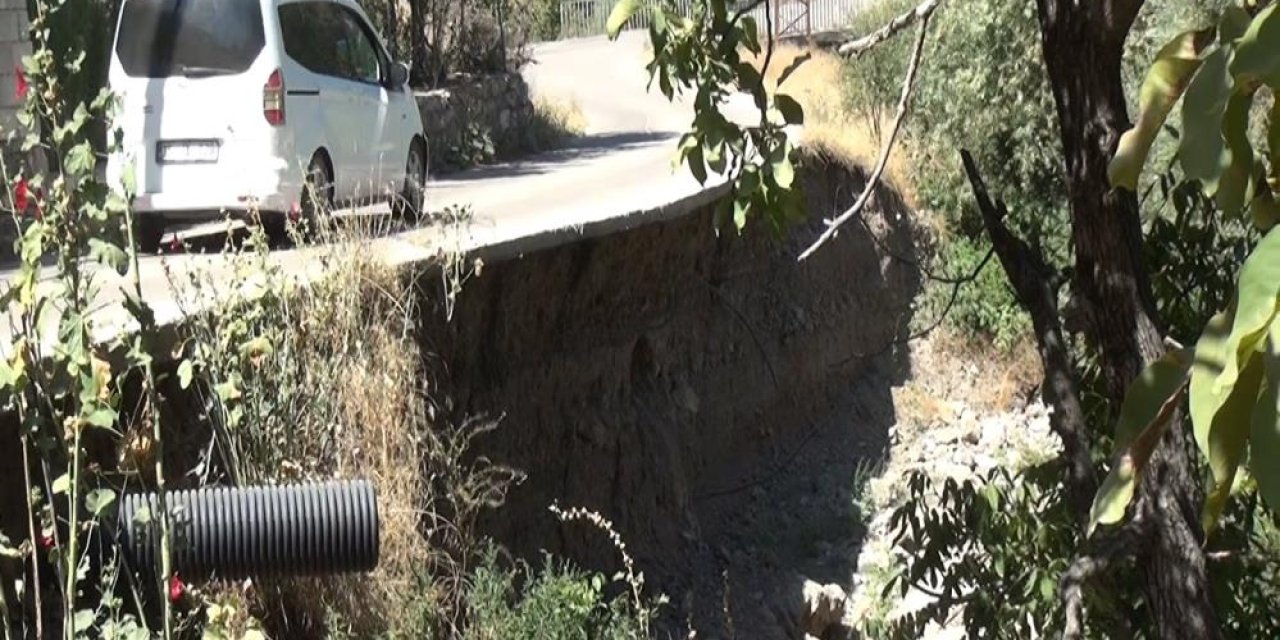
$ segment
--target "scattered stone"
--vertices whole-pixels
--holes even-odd
[[[829,629],[843,619],[848,598],[842,587],[835,584],[822,585],[811,580],[806,580],[803,587],[804,609],[801,619],[801,628],[806,634],[819,638],[825,637]]]

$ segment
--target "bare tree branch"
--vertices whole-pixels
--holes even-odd
[[[938,328],[948,317],[957,300],[961,287],[978,278],[995,253],[995,248],[991,247],[973,271],[961,277],[941,278],[935,278],[938,282],[952,285],[947,304],[931,324],[919,330],[904,337],[890,340],[875,351],[854,353],[829,367],[833,369],[842,367],[853,361],[882,355],[897,346],[905,345],[925,337]]]
[[[928,31],[929,13],[919,19],[919,31],[906,75],[894,123],[885,142],[876,166],[868,180],[861,195],[851,207],[834,220],[829,222],[827,228],[812,245],[798,256],[802,262],[837,234],[838,229],[852,218],[859,215],[878,186],[906,117],[915,80],[923,54],[925,38]]]
[[[1043,394],[1045,402],[1051,407],[1050,427],[1063,441],[1063,455],[1067,465],[1065,482],[1069,500],[1080,522],[1086,522],[1096,487],[1096,479],[1090,452],[1090,443],[1072,360],[1066,344],[1058,311],[1055,283],[1058,279],[1054,270],[1046,264],[1041,254],[1012,232],[1003,222],[1008,212],[1003,202],[992,198],[972,156],[967,150],[961,150],[962,161],[990,239],[1021,306],[1030,314],[1044,371]]]
[[[867,35],[840,45],[837,52],[841,55],[856,58],[866,51],[883,42],[888,40],[918,21],[925,20],[942,4],[943,0],[926,0],[911,10],[896,17],[884,26]]]

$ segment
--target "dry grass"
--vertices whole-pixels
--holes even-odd
[[[422,460],[418,431],[428,425],[424,405],[418,392],[420,352],[412,338],[411,298],[408,284],[399,274],[358,252],[343,259],[349,263],[335,270],[310,308],[317,326],[333,332],[330,346],[359,344],[341,369],[342,376],[329,381],[341,413],[331,471],[332,477],[366,477],[377,486],[381,535],[380,565],[370,574],[315,582],[330,607],[363,636],[376,629],[409,630],[419,621],[403,618],[414,611],[412,599],[419,597],[416,573],[427,563],[427,547],[418,529],[418,513],[428,496],[419,469]]]
[[[798,100],[804,108],[806,118],[800,143],[865,167],[872,167],[880,154],[881,141],[872,122],[848,109],[842,90],[844,78],[843,69],[844,62],[837,56],[822,50],[782,44],[775,47],[769,66],[764,75],[769,90],[777,90],[777,78],[799,57],[808,53],[811,57],[786,79],[782,90]],[[900,145],[890,158],[886,171],[886,177],[893,187],[902,194],[913,209],[916,205],[914,184],[905,145]],[[764,56],[743,51],[743,58],[759,70],[763,65]],[[886,131],[891,124],[891,120],[879,123],[879,130]]]
[[[252,248],[224,256],[232,266],[232,282],[258,281],[268,293],[251,301],[225,295],[220,305],[193,325],[191,344],[218,347],[198,355],[200,374],[210,386],[233,379],[243,395],[226,406],[243,410],[242,418],[227,430],[239,458],[234,466],[245,481],[259,482],[358,477],[369,479],[377,488],[381,547],[379,566],[370,574],[335,578],[260,582],[246,592],[241,585],[225,585],[211,592],[212,602],[247,602],[271,619],[271,628],[295,636],[338,623],[360,638],[385,633],[410,633],[417,628],[414,601],[424,598],[416,583],[430,551],[419,529],[419,512],[430,496],[421,472],[424,431],[430,429],[419,374],[421,354],[414,338],[415,320],[411,281],[373,256],[366,235],[356,229],[326,248],[326,276],[306,286],[295,283],[263,251]],[[211,273],[190,273],[182,294],[192,300],[215,291]],[[248,363],[233,346],[255,339],[267,340],[272,351]]]
[[[530,128],[532,143],[535,151],[547,150],[562,147],[567,141],[585,134],[587,121],[576,101],[562,99],[536,94],[533,98],[533,116]]]
[[[966,406],[983,413],[996,413],[1010,411],[1025,402],[1028,393],[1040,383],[1043,374],[1038,354],[1030,336],[1006,351],[990,342],[967,338],[957,332],[940,327],[927,338],[916,342],[913,351],[913,377],[906,385],[894,389],[895,409],[899,422],[924,426],[948,423],[955,419],[955,403],[961,400]]]

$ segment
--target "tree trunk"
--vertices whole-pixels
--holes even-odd
[[[1163,355],[1164,349],[1142,251],[1142,235],[1136,194],[1110,188],[1106,168],[1121,133],[1129,126],[1121,77],[1122,45],[1143,0],[1037,0],[1044,58],[1055,99],[1063,147],[1076,262],[1072,287],[1083,312],[1084,333],[1100,354],[1105,383],[1114,407],[1118,407],[1125,389],[1147,364]],[[1186,429],[1170,428],[1145,471],[1135,509],[1149,524],[1148,537],[1137,551],[1144,580],[1144,595],[1153,615],[1158,637],[1197,639],[1222,637],[1213,608],[1199,530],[1200,487],[1194,476]]]
[[[410,57],[411,83],[415,86],[421,87],[430,85],[428,66],[426,23],[426,16],[429,10],[423,6],[424,2],[433,2],[439,0],[409,0],[409,17],[410,31],[408,44]]]
[[[398,4],[399,0],[386,0],[386,4],[384,16],[385,24],[386,38],[389,50],[389,54],[393,60],[400,60],[400,50],[399,33],[400,35],[398,12]]]

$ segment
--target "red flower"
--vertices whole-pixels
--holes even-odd
[[[171,575],[169,582],[169,590],[168,597],[171,602],[176,603],[182,599],[185,593],[186,589],[185,585],[182,581],[177,573]]]
[[[16,69],[16,95],[19,100],[25,100],[28,92],[28,83],[22,68],[19,65]]]
[[[29,202],[29,191],[27,182],[25,178],[20,178],[15,186],[13,195],[14,199],[14,207],[21,215],[25,215]]]
[[[56,546],[56,542],[52,534],[42,534],[39,541],[40,547],[47,551],[52,550]]]

